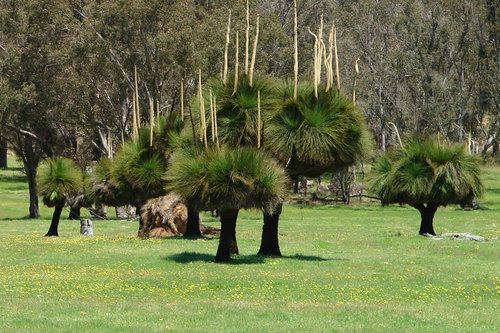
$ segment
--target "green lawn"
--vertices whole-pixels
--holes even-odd
[[[309,206],[288,205],[284,207],[280,231],[280,243],[284,257],[264,259],[256,256],[260,241],[261,215],[252,211],[241,211],[237,228],[240,253],[231,264],[214,264],[209,261],[216,252],[218,239],[186,240],[180,238],[143,240],[136,238],[137,222],[113,220],[94,222],[94,237],[79,236],[79,222],[62,220],[58,239],[42,237],[50,225],[51,209],[42,208],[42,219],[26,220],[28,194],[24,179],[18,169],[0,170],[0,321],[0,332],[209,332],[500,332],[499,264],[500,170],[489,168],[483,175],[489,191],[482,200],[483,210],[467,212],[451,207],[439,209],[435,221],[436,232],[471,232],[491,239],[483,242],[429,239],[418,235],[419,214],[414,209],[396,206],[381,208],[378,204],[354,203],[350,208],[341,205]],[[205,223],[217,225],[216,219],[204,216]]]

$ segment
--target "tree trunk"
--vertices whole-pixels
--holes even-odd
[[[307,196],[307,190],[308,192],[307,183],[307,178],[304,176],[303,175],[300,179],[300,184],[301,182],[304,192],[304,196]]]
[[[350,205],[350,198],[352,182],[352,178],[348,167],[344,167],[338,172],[339,174],[340,183],[342,199],[342,202],[347,205]]]
[[[12,147],[15,148],[16,155],[21,158],[23,162],[23,166],[25,173],[27,177],[29,188],[29,196],[30,200],[29,207],[29,217],[33,219],[39,217],[39,210],[37,188],[36,178],[37,174],[37,168],[41,159],[42,153],[37,149],[35,144],[30,140],[22,140],[24,141],[17,146]]]
[[[235,231],[237,218],[239,210],[235,209],[229,209],[220,211],[221,231],[217,253],[214,259],[215,262],[226,262],[231,260],[232,247],[236,245]],[[237,251],[237,245],[236,248]]]
[[[299,188],[299,178],[295,178],[297,179],[292,179],[293,181],[293,192],[294,194],[298,194]]]
[[[70,210],[68,219],[71,220],[79,220],[80,218],[81,211],[81,207],[70,207]]]
[[[0,168],[6,168],[8,167],[7,162],[7,141],[6,141],[2,138],[0,138]]]
[[[49,229],[45,236],[58,236],[58,227],[62,210],[64,206],[55,206],[54,211]]]
[[[426,234],[435,235],[435,233],[433,227],[433,220],[436,210],[437,212],[438,205],[430,203],[425,206],[423,204],[418,206],[417,209],[419,210],[421,217],[421,222],[420,226],[419,235],[424,235]]]
[[[28,176],[29,194],[29,200],[30,198],[29,207],[29,217],[32,219],[38,218],[40,216],[39,213],[38,196],[37,192],[36,175],[36,171],[34,176]]]
[[[274,213],[270,214],[264,212],[264,221],[260,248],[258,254],[264,256],[275,256],[277,257],[282,256],[279,245],[278,236],[278,228],[279,218],[282,211],[282,203],[278,204]]]
[[[136,214],[138,218],[139,225],[138,230],[138,237],[141,237],[141,230],[143,230],[144,226],[144,222],[142,218],[141,209],[143,204],[136,204],[135,206],[136,210]]]
[[[187,221],[186,230],[184,234],[184,237],[189,238],[198,238],[202,237],[202,235],[200,229],[200,222],[199,211],[196,209],[194,209],[192,204],[188,202],[187,205]]]
[[[230,254],[233,255],[239,255],[239,251],[236,238],[236,221],[238,212],[236,212],[236,216],[234,222],[235,223],[231,225],[230,234],[231,239],[230,240]]]

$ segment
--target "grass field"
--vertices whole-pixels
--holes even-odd
[[[79,222],[62,220],[58,238],[43,238],[50,223],[51,209],[41,208],[42,219],[26,220],[28,193],[24,178],[17,168],[0,171],[0,332],[162,332],[170,330],[180,332],[500,332],[499,267],[500,169],[486,169],[483,177],[489,190],[480,202],[485,209],[467,212],[451,207],[439,209],[435,221],[436,233],[469,232],[489,238],[486,242],[429,239],[418,235],[419,214],[414,209],[396,206],[382,208],[374,203],[355,203],[350,207],[339,205],[312,206],[285,205],[280,230],[280,242],[284,258],[264,258],[255,255],[260,241],[261,215],[252,211],[241,211],[237,228],[240,253],[231,264],[214,264],[209,261],[216,252],[218,239],[185,240],[181,238],[141,240],[136,238],[137,222],[114,220],[94,221],[94,237],[79,236]],[[205,223],[217,225],[216,219],[204,216]]]

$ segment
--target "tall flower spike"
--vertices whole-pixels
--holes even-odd
[[[249,84],[251,88],[253,85],[253,76],[255,64],[257,48],[259,35],[259,16],[257,16],[256,23],[256,33],[254,42],[253,47],[251,62],[249,78]]]
[[[328,61],[329,73],[328,71],[329,82],[327,82],[328,90],[332,88],[333,86],[333,81],[334,77],[333,70],[333,63],[334,59],[333,48],[334,28],[334,23],[332,23],[332,25],[329,36],[329,50]]]
[[[227,82],[228,64],[228,55],[230,40],[231,20],[231,10],[229,10],[228,21],[226,36],[226,41],[224,57],[224,65],[222,79],[224,87],[225,86]]]
[[[203,95],[202,88],[201,73],[201,69],[199,69],[199,91],[200,113],[200,142],[204,143],[205,147],[205,149],[208,149],[207,137],[206,128],[206,124],[205,111]]]
[[[313,60],[314,74],[313,82],[314,84],[314,93],[316,98],[318,98],[318,43],[318,38],[316,34],[315,34],[308,28],[309,33],[314,36],[315,40],[314,47],[314,62]]]
[[[183,79],[181,79],[181,89],[180,94],[181,98],[180,102],[181,112],[181,121],[184,121],[184,86]]]
[[[323,14],[321,14],[320,19],[320,26],[318,32],[318,39],[317,60],[317,67],[318,65],[317,72],[317,85],[319,86],[321,82],[322,63],[323,51],[324,47],[323,38]]]
[[[258,90],[257,95],[257,108],[258,112],[257,119],[257,148],[260,148],[261,144],[261,103],[260,90]]]
[[[293,97],[295,101],[297,99],[298,81],[298,36],[297,9],[297,2],[298,1],[294,0],[294,70],[293,68],[294,74],[294,86]]]
[[[211,132],[212,142],[215,142],[215,134],[214,115],[213,98],[213,94],[211,89],[209,90],[210,108],[210,112],[211,128]]]
[[[217,148],[219,148],[219,140],[218,133],[217,116],[217,100],[215,94],[213,97],[214,115],[215,134]]]
[[[239,66],[239,47],[238,30],[236,33],[236,41],[235,60],[234,80],[234,86],[233,91],[231,96],[234,96],[232,95],[236,94],[238,86],[238,80],[239,72],[238,74]]]
[[[340,90],[340,78],[339,71],[338,52],[337,47],[336,30],[335,23],[333,23],[333,35],[334,51],[334,55],[336,71],[337,89],[339,92]]]
[[[150,115],[149,114],[150,122],[150,147],[154,146],[153,145],[153,139],[154,121],[154,102],[152,98],[150,97],[149,97]]]
[[[358,57],[355,62],[355,70],[353,84],[352,94],[352,98],[353,104],[356,104],[356,89],[357,79],[359,72],[358,61],[359,63],[360,58]]]
[[[246,25],[245,44],[245,75],[248,75],[249,67],[249,41],[250,21],[249,2],[248,0],[246,2]]]
[[[134,80],[135,90],[134,94],[135,98],[135,107],[134,109],[135,113],[134,117],[135,121],[134,120],[133,136],[135,140],[138,139],[139,135],[140,121],[140,113],[138,87],[138,79],[137,66],[134,66]]]

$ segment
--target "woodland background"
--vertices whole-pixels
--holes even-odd
[[[32,189],[38,164],[45,157],[63,155],[76,159],[82,167],[117,148],[131,135],[132,102],[134,66],[138,68],[142,122],[147,123],[149,97],[160,105],[160,113],[164,115],[180,111],[180,82],[184,79],[185,99],[195,96],[197,72],[201,68],[204,80],[221,75],[228,11],[232,10],[231,62],[234,57],[234,34],[245,30],[245,0],[118,0],[87,1],[81,0],[5,0],[0,3],[0,166],[4,162],[8,146],[21,159]],[[383,150],[396,144],[395,133],[386,124],[393,121],[403,134],[426,131],[454,141],[468,143],[471,150],[493,156],[498,155],[500,124],[500,33],[499,4],[497,0],[379,1],[298,0],[299,39],[299,75],[303,78],[312,78],[313,39],[306,28],[317,29],[322,14],[327,28],[335,19],[339,52],[342,91],[351,94],[355,60],[359,57],[360,72],[357,84],[357,102],[364,112],[378,149]],[[293,64],[293,1],[283,0],[250,0],[252,25],[259,14],[261,25],[256,71],[291,81]],[[240,38],[240,51],[245,40]],[[251,41],[255,31],[250,32]]]

